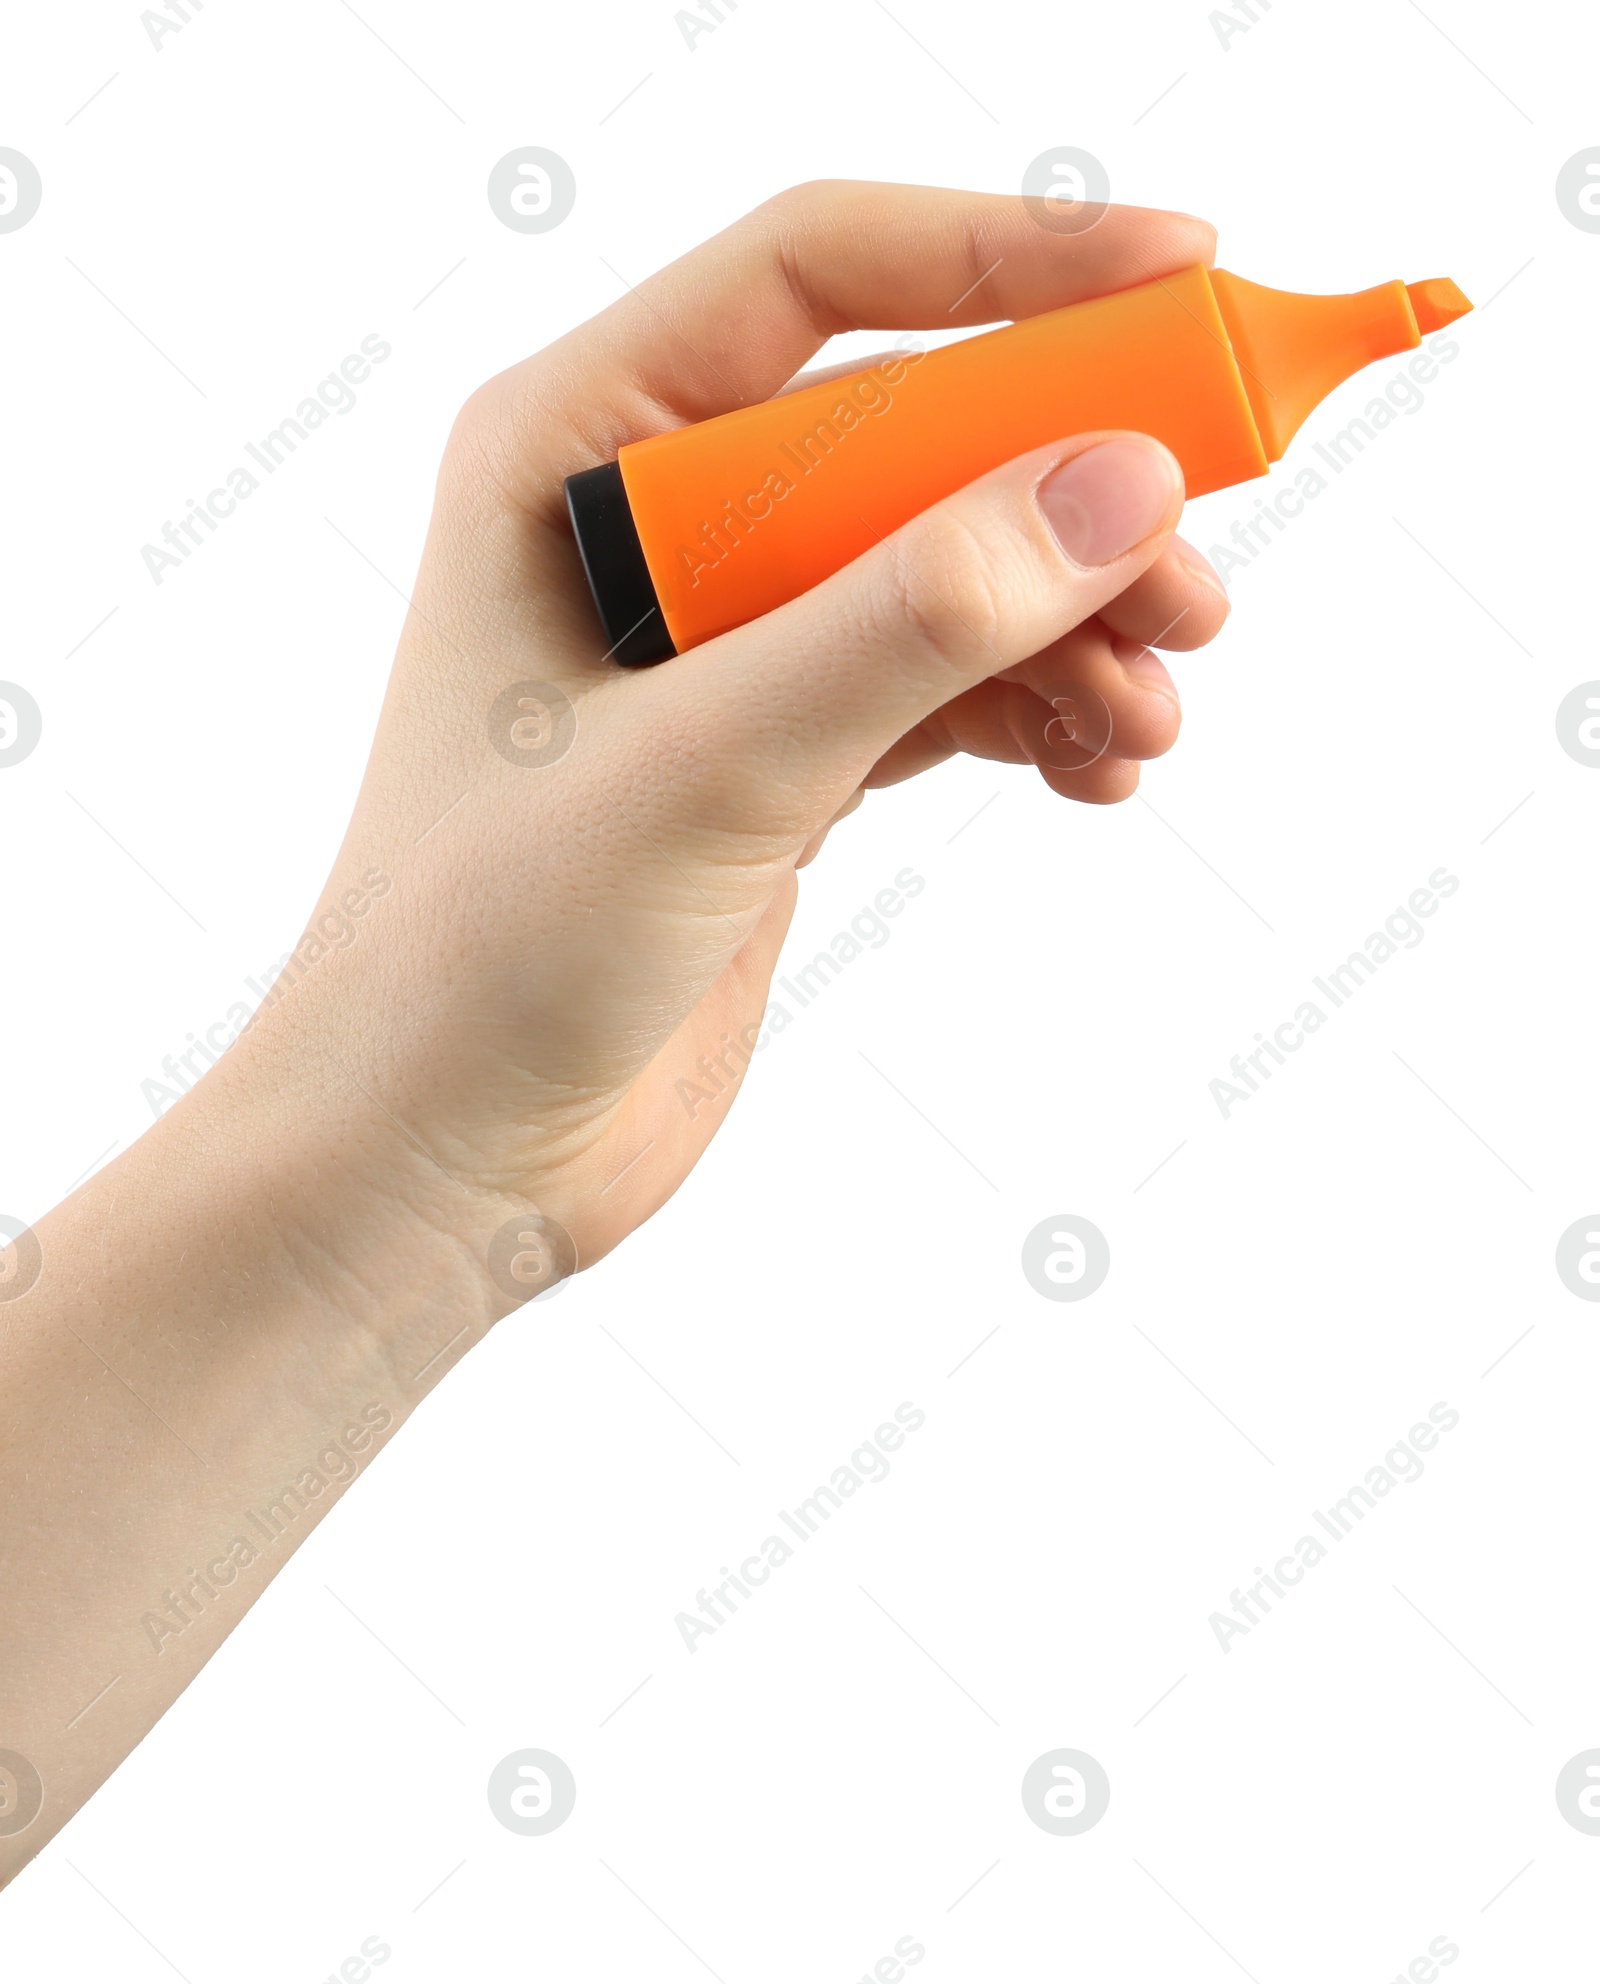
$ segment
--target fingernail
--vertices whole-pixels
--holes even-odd
[[[1183,496],[1182,474],[1167,449],[1149,438],[1130,436],[1104,442],[1052,472],[1038,487],[1037,498],[1041,510],[1066,555],[1081,567],[1097,567],[1114,561],[1162,526],[1175,512]]]
[[[1158,656],[1149,648],[1120,637],[1113,641],[1113,651],[1126,676],[1138,686],[1164,694],[1176,703],[1179,699],[1176,686],[1168,670]]]
[[[1216,593],[1231,610],[1231,601],[1221,577],[1204,554],[1181,538],[1174,537],[1169,547],[1178,559],[1196,578]]]

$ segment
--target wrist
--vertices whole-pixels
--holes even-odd
[[[308,1054],[303,1043],[265,1016],[137,1143],[65,1204],[47,1223],[45,1271],[56,1295],[68,1279],[93,1303],[101,1260],[108,1263],[105,1305],[116,1303],[124,1333],[171,1337],[174,1316],[188,1317],[188,1339],[198,1350],[194,1383],[214,1364],[220,1392],[236,1382],[225,1376],[236,1354],[250,1361],[262,1345],[298,1344],[305,1354],[303,1400],[314,1413],[324,1410],[320,1395],[380,1386],[388,1403],[405,1413],[495,1319],[482,1270],[455,1228],[467,1192],[436,1169],[374,1098],[371,1077],[342,1071],[356,1063],[352,1052]]]
[[[418,1047],[416,1020],[390,986],[344,982],[331,969],[322,984],[268,1004],[220,1062],[156,1127],[162,1146],[150,1156],[163,1181],[185,1178],[230,1228],[229,1243],[207,1250],[208,1261],[242,1248],[260,1275],[273,1261],[328,1330],[390,1366],[410,1398],[419,1397],[499,1318],[576,1269],[577,1261],[563,1225],[533,1209],[530,1189],[573,1218],[563,1198],[569,1167],[553,1161],[507,1174],[442,1126],[412,1078],[412,1062],[448,1059]],[[401,1016],[381,1031],[371,1026],[373,1012]],[[475,1085],[457,1061],[464,1090]]]

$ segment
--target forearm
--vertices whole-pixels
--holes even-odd
[[[443,1238],[418,1169],[397,1157],[394,1130],[370,1104],[318,1108],[311,1092],[328,1077],[295,1079],[274,1040],[245,1038],[177,1110],[37,1227],[43,1262],[36,1285],[0,1308],[0,1391],[7,1415],[0,1461],[0,1748],[25,1757],[43,1784],[39,1815],[10,1833],[34,1794],[21,1771],[23,1809],[0,1815],[0,1882],[32,1856],[163,1714],[295,1549],[436,1382],[504,1308],[457,1240]]]

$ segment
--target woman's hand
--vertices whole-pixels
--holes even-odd
[[[780,195],[558,343],[475,392],[450,435],[426,549],[360,801],[325,902],[377,870],[393,882],[351,946],[257,1020],[256,1031],[326,1083],[326,1106],[387,1118],[397,1189],[479,1259],[504,1221],[531,1205],[570,1232],[580,1264],[604,1254],[672,1194],[722,1120],[723,1104],[687,1113],[674,1088],[707,1061],[742,1071],[795,900],[797,870],[863,794],[961,751],[1035,766],[1062,796],[1108,802],[1134,790],[1138,761],[1169,749],[1180,719],[1171,679],[1145,643],[1190,648],[1218,631],[1226,598],[1205,560],[1171,535],[1184,495],[1176,462],[1141,436],[1077,436],[1014,461],[925,513],[824,584],[766,617],[649,671],[623,671],[607,658],[565,513],[562,479],[640,437],[775,393],[828,336],[855,327],[950,325],[1018,317],[1210,258],[1210,227],[1181,215],[1115,208],[1083,236],[1042,230],[1017,199],[875,185],[819,184]]]
[[[1210,257],[1211,230],[1187,217],[1113,209],[1082,237],[1040,230],[1018,200],[887,187],[819,186],[774,200],[571,336],[475,393],[450,436],[426,549],[359,803],[317,915],[249,1029],[145,1136],[0,1257],[0,1394],[15,1403],[0,1463],[0,1669],[7,1677],[5,1747],[26,1765],[0,1841],[0,1885],[62,1823],[158,1718],[382,1442],[500,1314],[621,1239],[672,1194],[716,1129],[762,1012],[804,861],[860,796],[961,750],[1038,766],[1056,792],[1093,801],[1120,798],[1178,728],[1172,685],[1144,644],[1195,645],[1217,631],[1226,603],[1208,569],[1170,535],[1183,495],[1173,459],[1138,436],[1066,438],[987,475],[782,610],[649,671],[626,672],[607,659],[564,510],[562,479],[639,437],[774,392],[830,334],[854,326],[946,325],[1020,316]],[[676,1092],[705,1058],[730,1073],[724,1096],[690,1114]]]

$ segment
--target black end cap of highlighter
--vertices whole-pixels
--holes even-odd
[[[566,477],[564,485],[569,513],[584,567],[609,646],[609,657],[626,667],[649,665],[674,656],[677,651],[669,635],[628,502],[619,465],[614,461]]]

